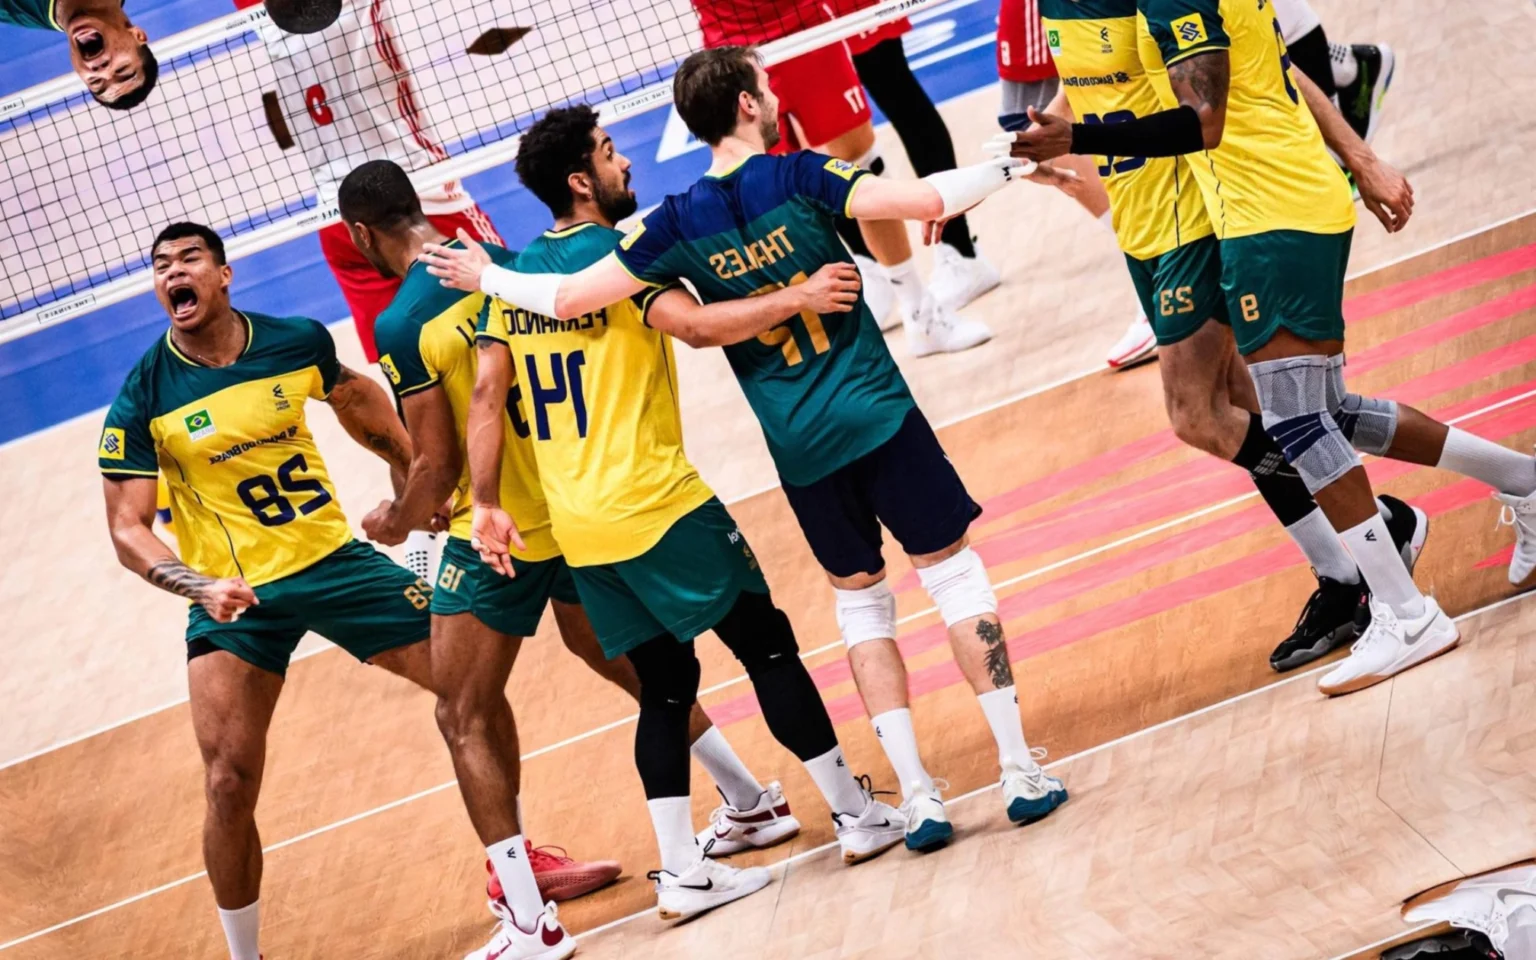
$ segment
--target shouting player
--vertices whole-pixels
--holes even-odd
[[[476,375],[474,328],[487,309],[487,297],[441,287],[416,259],[424,243],[451,243],[427,220],[406,172],[387,159],[366,163],[344,179],[338,199],[360,252],[403,282],[393,303],[380,315],[376,330],[383,354],[380,362],[401,404],[415,454],[399,497],[383,504],[362,521],[365,531],[378,542],[397,543],[450,495],[454,504],[450,534],[432,598],[432,653],[434,677],[442,697],[439,717],[452,750],[459,782],[505,897],[493,897],[493,910],[505,923],[485,952],[508,946],[507,959],[543,951],[537,921],[544,908],[541,893],[525,883],[527,869],[506,854],[526,851],[513,811],[518,779],[516,732],[504,688],[524,637],[533,635],[545,605],[552,605],[565,643],[597,673],[638,699],[639,682],[626,658],[606,659],[582,610],[568,568],[550,532],[550,520],[525,421],[514,403],[500,419],[502,432],[499,501],[516,521],[524,544],[510,558],[516,577],[510,579],[480,561],[471,545],[471,508],[465,426]],[[760,798],[772,796],[770,823],[753,816],[751,846],[766,846],[792,836],[800,829],[777,786],[761,787],[695,702],[688,717],[692,752],[715,779],[721,791],[755,812]],[[571,864],[566,872],[590,876],[579,893],[616,878],[616,863],[611,871]],[[488,244],[491,257],[510,263],[514,255]]]
[[[1402,228],[1412,211],[1412,192],[1405,179],[1379,160],[1306,75],[1292,73],[1281,29],[1271,10],[1236,0],[1136,0],[1146,27],[1139,37],[1142,58],[1159,93],[1159,110],[1116,123],[1074,124],[1036,115],[1037,127],[1020,135],[1014,154],[1040,160],[1071,151],[1119,157],[1166,157],[1201,152],[1201,162],[1190,164],[1219,241],[1223,290],[1237,343],[1255,383],[1265,429],[1282,449],[1349,550],[1371,592],[1371,623],[1345,660],[1318,681],[1322,692],[1339,695],[1377,683],[1456,646],[1460,632],[1434,599],[1420,594],[1389,533],[1356,450],[1471,475],[1496,488],[1517,516],[1517,543],[1510,574],[1528,574],[1536,556],[1536,532],[1518,520],[1536,513],[1536,463],[1531,458],[1437,421],[1404,404],[1350,393],[1344,381],[1343,287],[1355,217],[1349,187],[1328,155],[1324,139],[1354,174],[1365,204],[1390,232]]]
[[[788,498],[814,553],[836,588],[838,617],[856,679],[907,797],[909,847],[926,849],[946,841],[951,831],[937,790],[920,762],[908,712],[905,668],[895,644],[895,599],[885,579],[879,526],[884,523],[903,545],[950,630],[957,659],[979,696],[998,743],[1010,816],[1020,822],[1042,817],[1067,797],[1059,781],[1043,773],[1024,740],[1008,656],[986,572],[965,537],[978,511],[912,398],[863,301],[854,311],[823,316],[808,311],[751,338],[726,341],[725,351],[765,434]],[[977,204],[1027,169],[1005,158],[905,182],[882,180],[849,163],[804,152],[780,158],[764,155],[779,130],[776,100],[754,49],[724,46],[685,59],[674,80],[674,102],[691,132],[712,147],[711,170],[686,193],[668,198],[612,252],[575,274],[508,272],[459,251],[429,249],[437,272],[462,288],[480,287],[538,314],[567,318],[685,278],[708,303],[751,297],[794,285],[843,254],[833,218],[925,219],[929,236],[937,235],[936,223]]]
[[[71,66],[97,102],[112,109],[129,110],[146,100],[155,86],[158,75],[158,63],[148,44],[145,32],[131,23],[120,0],[0,0],[0,22],[25,28],[60,31],[68,36]]]

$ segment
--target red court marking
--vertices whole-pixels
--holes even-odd
[[[1348,358],[1346,374],[1356,376],[1413,355],[1452,338],[1505,319],[1536,307],[1536,285],[1532,285],[1425,326]]]
[[[1536,244],[1532,244],[1378,290],[1346,300],[1344,310],[1346,320],[1354,322],[1392,310],[1416,304],[1424,300],[1509,276],[1513,274],[1536,268]]]
[[[1514,545],[1512,544],[1476,563],[1473,568],[1478,570],[1496,567],[1507,568],[1513,557],[1514,551]]]

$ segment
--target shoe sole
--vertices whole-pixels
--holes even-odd
[[[1430,531],[1430,523],[1427,513],[1420,508],[1410,505],[1416,519],[1416,526],[1414,535],[1410,542],[1404,546],[1402,556],[1405,565],[1410,575],[1414,572],[1416,565],[1423,553]]]
[[[1377,91],[1372,99],[1365,140],[1369,144],[1376,134],[1382,111],[1382,104],[1395,76],[1396,60],[1396,53],[1391,47],[1381,46],[1382,57],[1381,68]]]
[[[762,842],[754,842],[750,840],[742,840],[732,841],[737,845],[723,850],[718,836],[709,838],[716,840],[716,845],[706,855],[713,859],[731,856],[752,850],[767,849],[797,837],[802,829],[800,823],[795,818],[789,818],[792,822],[792,826],[784,832],[780,833],[764,830],[752,835],[754,839],[767,833],[768,838]],[[700,841],[701,848],[704,843]]]
[[[1063,789],[1059,791],[1050,791],[1042,798],[1033,802],[1020,797],[1010,803],[1007,812],[1009,820],[1017,826],[1029,825],[1046,817],[1070,799],[1068,792]]]
[[[1440,650],[1422,659],[1401,667],[1390,674],[1378,676],[1364,676],[1348,681],[1337,687],[1325,688],[1319,683],[1319,691],[1330,697],[1346,695],[1378,684],[1446,654],[1458,647],[1461,639],[1458,632],[1456,639]]]
[[[906,834],[905,845],[908,850],[919,852],[929,852],[947,845],[953,835],[953,825],[946,821],[927,820],[923,822],[917,829]]]
[[[1287,672],[1320,659],[1344,645],[1358,638],[1359,632],[1356,625],[1352,622],[1338,627],[1331,633],[1320,639],[1320,643],[1304,650],[1299,650],[1280,661],[1270,659],[1270,665],[1273,670],[1279,673]]]
[[[1117,371],[1127,369],[1154,356],[1157,348],[1155,336],[1148,338],[1132,350],[1119,356],[1108,358],[1106,362],[1110,369]]]
[[[1536,858],[1511,864],[1478,874],[1446,882],[1409,898],[1401,908],[1400,913],[1406,921],[1407,912],[1439,899],[1449,894],[1464,884],[1477,881],[1501,872],[1529,867],[1536,867]]]
[[[845,865],[853,865],[875,858],[904,841],[905,837],[902,833],[879,846],[868,851],[856,851],[844,849],[842,853],[842,859]]]
[[[536,877],[537,886],[541,897],[548,901],[562,902],[581,897],[611,884],[617,880],[623,870],[614,871],[584,872],[567,877],[559,877],[546,881]]]

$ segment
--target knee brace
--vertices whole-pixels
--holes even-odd
[[[997,601],[983,563],[978,555],[967,546],[956,554],[935,565],[917,569],[920,581],[938,609],[947,627],[982,614],[997,613]]]
[[[696,698],[701,676],[701,668],[691,642],[683,643],[670,635],[661,635],[629,651],[628,656],[640,682],[640,704],[642,708],[673,712],[681,711],[686,715]]]
[[[885,579],[872,586],[857,590],[836,589],[836,619],[845,645],[850,649],[861,643],[873,640],[894,638],[896,631],[896,600]]]
[[[1329,359],[1321,356],[1306,356],[1254,363],[1249,367],[1256,387],[1265,430],[1275,441],[1290,464],[1295,467],[1311,493],[1315,494],[1361,463],[1358,456],[1329,410]]]
[[[798,660],[798,646],[787,616],[773,604],[769,595],[743,591],[729,613],[715,626],[714,631],[742,664],[749,677]]]
[[[1398,420],[1399,411],[1397,401],[1364,397],[1348,392],[1344,380],[1344,356],[1330,357],[1328,399],[1330,411],[1342,432],[1357,450],[1376,455],[1385,455],[1392,445]]]

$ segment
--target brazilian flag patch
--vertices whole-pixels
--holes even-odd
[[[192,440],[196,441],[212,435],[217,431],[213,419],[206,408],[184,415],[184,424]]]

